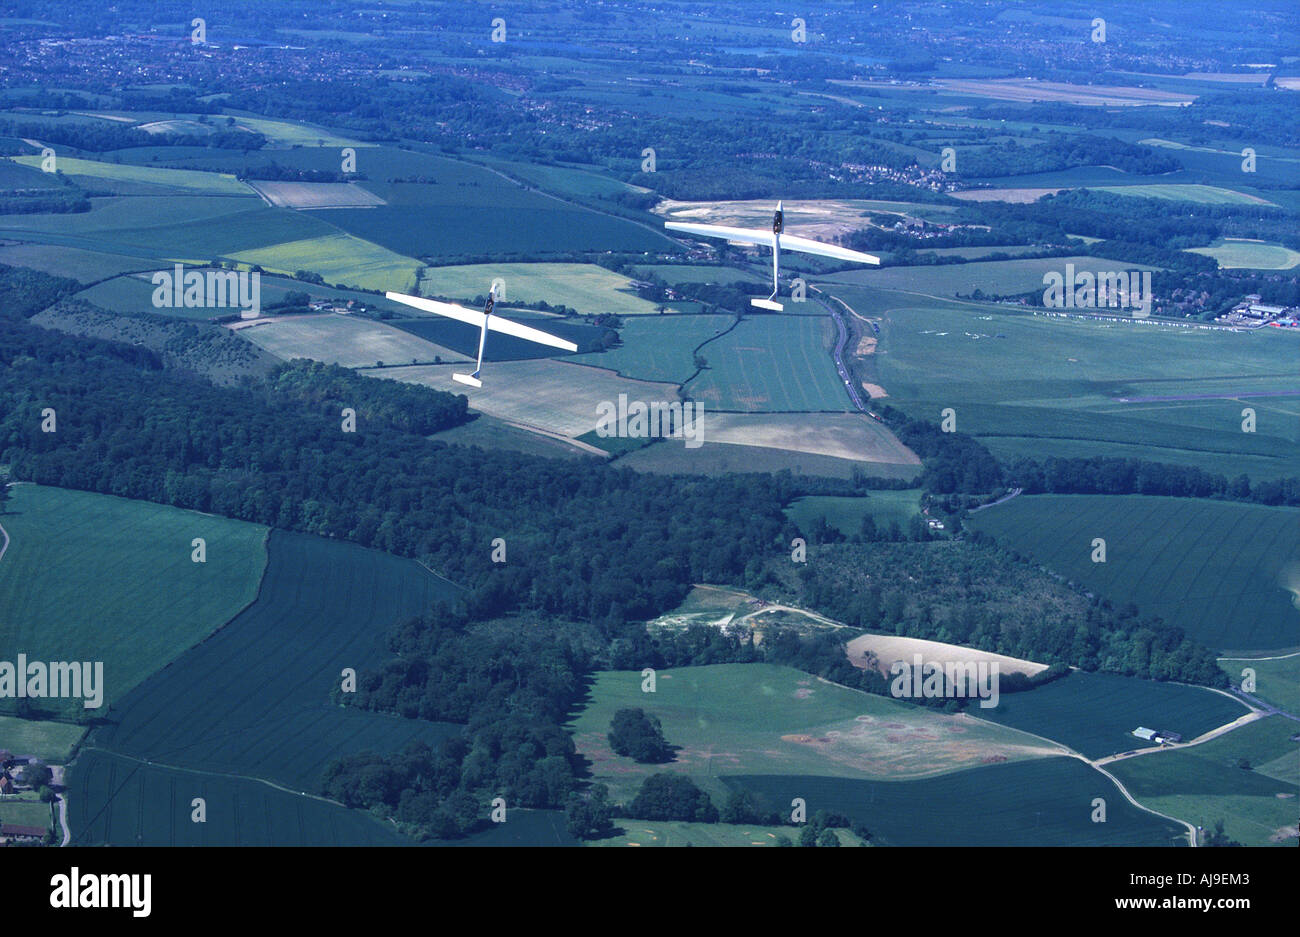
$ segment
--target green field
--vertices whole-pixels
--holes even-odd
[[[845,412],[853,406],[836,372],[830,353],[835,328],[827,316],[764,315],[747,317],[732,330],[699,349],[709,366],[686,386],[686,393],[712,410],[748,412],[828,411]]]
[[[1073,256],[1032,259],[1014,259],[999,261],[978,261],[961,264],[883,267],[849,271],[818,278],[828,291],[840,294],[840,286],[861,286],[912,292],[929,296],[952,297],[958,294],[969,297],[977,288],[985,295],[1016,295],[1033,291],[1040,293],[1044,290],[1043,274],[1054,272],[1064,275],[1067,264],[1073,264],[1077,271],[1154,270],[1150,266],[1086,256]]]
[[[1246,845],[1296,845],[1297,798],[1300,794],[1300,755],[1290,737],[1296,734],[1298,724],[1279,716],[1271,716],[1189,749],[1164,752],[1112,762],[1106,766],[1143,805],[1212,831],[1217,820],[1223,820],[1226,835]],[[1287,775],[1270,776],[1259,771],[1260,766],[1281,756],[1290,767]],[[1253,771],[1238,766],[1241,758],[1250,763]]]
[[[99,751],[82,751],[69,777],[69,824],[76,845],[157,846],[265,846],[404,845],[410,842],[391,827],[363,812],[245,778],[227,777],[153,765]],[[205,799],[206,823],[193,823],[191,802],[196,796]]]
[[[1256,687],[1250,694],[1292,714],[1300,716],[1300,653],[1287,656],[1271,659],[1243,659],[1223,658],[1219,660],[1219,665],[1228,675],[1234,686],[1240,686],[1243,680],[1242,671],[1248,668],[1254,670]]]
[[[763,278],[747,270],[730,267],[707,265],[669,264],[652,265],[641,265],[633,269],[639,277],[654,274],[669,284],[729,284],[738,282],[766,285],[770,284],[770,278]]]
[[[5,749],[19,755],[33,755],[45,762],[60,764],[66,762],[73,747],[86,731],[86,727],[62,722],[22,719],[9,716],[0,716],[0,749]]]
[[[883,290],[835,287],[832,292],[860,314],[880,317],[877,353],[860,359],[874,381],[888,392],[888,403],[913,417],[937,422],[944,407],[956,410],[957,430],[979,437],[999,458],[1119,456],[1194,466],[1231,477],[1244,472],[1253,480],[1300,475],[1300,426],[1295,419],[1295,397],[1245,395],[1297,390],[1294,337],[1273,329],[1245,332],[1017,314],[1004,307],[919,299]],[[1257,412],[1256,433],[1242,433],[1242,411],[1247,405]]]
[[[90,212],[72,214],[8,216],[0,217],[0,236],[111,253],[139,254],[162,260],[208,260],[281,243],[321,237],[338,233],[313,214],[269,207],[260,200],[208,195],[171,195],[122,198],[93,198]]]
[[[706,443],[695,449],[688,449],[671,441],[653,444],[619,458],[616,465],[654,474],[692,474],[714,476],[730,473],[771,473],[790,470],[791,474],[850,479],[858,472],[871,477],[913,479],[921,472],[921,466],[886,462],[874,463],[800,451],[709,441],[706,433]],[[710,419],[707,410],[704,419]]]
[[[236,123],[262,134],[267,137],[271,144],[284,147],[369,147],[373,145],[338,135],[333,132],[296,121],[286,121],[247,117],[238,117]]]
[[[231,257],[242,262],[259,265],[271,272],[293,274],[300,270],[320,274],[327,283],[377,290],[411,292],[415,286],[415,278],[421,263],[378,245],[347,234],[337,233],[308,239],[284,242],[265,247],[233,253]]]
[[[11,244],[0,246],[0,263],[36,269],[58,276],[70,277],[85,284],[129,272],[143,270],[153,265],[144,258],[45,244]]]
[[[1300,509],[1233,502],[1143,496],[1027,495],[970,516],[968,523],[1119,605],[1133,601],[1143,613],[1157,615],[1209,647],[1224,650],[1260,652],[1300,646],[1300,613],[1281,579],[1290,564],[1300,562]],[[1091,561],[1093,538],[1106,540],[1106,563]]]
[[[1288,270],[1300,265],[1300,252],[1277,244],[1254,240],[1228,238],[1216,240],[1212,246],[1207,247],[1187,248],[1189,252],[1214,258],[1222,269],[1237,269]]]
[[[136,166],[65,157],[58,157],[57,170],[70,176],[159,185],[202,194],[237,196],[255,196],[251,189],[232,175],[195,171]],[[11,157],[16,163],[38,168],[43,160],[40,156]]]
[[[606,351],[575,356],[574,361],[598,367],[612,369],[624,376],[637,379],[676,383],[686,381],[696,370],[694,359],[695,349],[729,327],[735,320],[731,315],[666,315],[628,319],[619,331],[622,345]]]
[[[997,708],[977,710],[981,717],[1057,741],[1092,759],[1153,745],[1130,734],[1140,726],[1180,733],[1187,741],[1249,713],[1245,705],[1221,693],[1187,685],[1143,680],[1111,673],[1073,671],[1065,677],[1028,691],[1002,695]]]
[[[457,728],[331,705],[330,696],[345,666],[360,670],[385,660],[384,635],[399,621],[427,610],[438,597],[451,597],[455,588],[412,561],[348,544],[305,535],[272,531],[267,569],[257,600],[213,636],[140,685],[113,709],[111,722],[94,730],[85,747],[201,771],[267,779],[312,792],[326,764],[348,752],[397,750],[417,737],[433,744]]]
[[[24,484],[11,488],[12,499],[0,521],[11,542],[0,563],[0,646],[27,654],[30,661],[103,661],[105,706],[94,712],[98,717],[139,683],[216,630],[255,598],[266,562],[265,527],[165,506],[89,493]],[[43,701],[43,705],[69,718],[85,710],[80,700]],[[191,540],[200,537],[206,541],[206,563],[191,562]],[[5,711],[13,712],[13,700],[6,700]]]
[[[467,360],[465,356],[383,323],[341,314],[328,313],[320,315],[286,317],[239,329],[240,336],[282,359],[307,358],[354,368],[366,368],[384,364],[432,364],[437,356],[446,362]]]
[[[656,693],[642,693],[640,672],[598,672],[588,705],[570,724],[579,753],[591,761],[594,779],[609,785],[613,800],[630,798],[647,775],[664,770],[685,773],[722,803],[724,776],[735,774],[814,774],[851,778],[904,779],[926,777],[978,766],[990,762],[1041,757],[1061,749],[1016,731],[962,715],[948,715],[819,680],[795,669],[769,664],[730,664],[659,671]],[[675,760],[667,765],[642,765],[611,751],[606,736],[615,710],[638,706],[661,721],[666,740],[677,748]]]
[[[419,285],[422,295],[443,296],[465,300],[486,295],[494,280],[504,280],[504,292],[498,296],[498,302],[534,303],[544,301],[552,305],[566,305],[583,314],[613,314],[629,316],[655,314],[657,305],[640,298],[630,289],[628,279],[594,264],[564,263],[501,263],[435,267],[427,269]]]
[[[1095,187],[1100,191],[1109,192],[1114,194],[1216,205],[1273,204],[1263,199],[1230,189],[1215,186],[1196,184],[1177,183],[1171,184],[1132,185],[1118,186],[1103,186]]]
[[[859,533],[864,515],[871,515],[878,528],[885,527],[896,521],[905,532],[909,520],[920,513],[920,490],[881,490],[871,492],[868,496],[852,497],[830,496],[813,496],[798,498],[786,508],[786,516],[805,530],[820,517],[824,517],[828,524],[850,537]]]
[[[1131,806],[1108,778],[1076,758],[1056,757],[1016,763],[989,765],[933,778],[902,782],[807,776],[733,775],[724,779],[730,788],[750,790],[774,805],[786,806],[796,797],[804,798],[809,814],[823,809],[838,812],[866,825],[876,843],[898,846],[1167,846],[1188,844],[1185,827]],[[1107,807],[1107,822],[1092,823],[1093,799],[1103,797]]]
[[[32,795],[24,795],[19,799],[7,797],[0,801],[0,823],[42,827],[49,829],[55,825],[51,805],[41,802]]]

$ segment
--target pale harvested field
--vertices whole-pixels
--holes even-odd
[[[1032,203],[1045,196],[1055,194],[1063,190],[1059,188],[995,188],[993,189],[976,189],[950,193],[955,198],[967,201],[978,202],[998,201],[1019,204]]]
[[[920,639],[887,635],[866,634],[847,642],[847,653],[851,663],[856,667],[864,669],[871,665],[873,656],[879,670],[888,676],[890,664],[900,660],[911,664],[915,654],[920,654],[924,662],[998,662],[1000,673],[1022,673],[1031,677],[1047,669],[1047,665],[962,646]]]
[[[805,414],[753,413],[713,413],[706,409],[701,418],[703,445],[713,442],[806,453],[864,462],[919,465],[921,460],[882,425],[861,414],[819,414],[812,420]]]
[[[890,213],[911,217],[940,217],[955,210],[945,206],[893,201],[824,199],[818,200],[784,201],[783,211],[786,230],[792,234],[822,239],[838,237],[866,226],[865,216],[869,213]],[[692,202],[664,199],[653,210],[667,221],[715,224],[769,229],[777,199]]]
[[[1016,78],[987,80],[954,78],[933,80],[931,86],[956,92],[1003,100],[1021,102],[1058,102],[1078,105],[1111,106],[1162,105],[1180,106],[1192,103],[1198,95],[1127,86],[1084,85]]]
[[[464,356],[406,332],[381,323],[345,315],[332,313],[318,316],[287,316],[247,321],[237,330],[241,336],[282,359],[304,358],[356,368],[374,367],[379,363],[432,362],[437,355],[445,361],[464,361]]]
[[[345,208],[364,208],[387,204],[385,200],[354,183],[313,183],[289,181],[250,181],[249,184],[273,206],[303,210]]]
[[[680,400],[675,385],[632,380],[621,377],[611,371],[550,359],[535,359],[522,361],[486,362],[482,374],[483,388],[474,388],[453,381],[451,373],[472,370],[472,366],[427,366],[392,368],[372,372],[372,376],[423,384],[437,389],[467,395],[470,408],[524,427],[573,438],[595,430],[599,419],[597,406],[606,401],[616,403],[620,394],[627,394],[629,400],[674,402]]]

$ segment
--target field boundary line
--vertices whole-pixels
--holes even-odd
[[[1127,800],[1135,807],[1151,814],[1182,825],[1186,828],[1189,846],[1194,848],[1198,846],[1196,827],[1188,821],[1162,813],[1146,806],[1137,801],[1120,780],[1112,774],[1093,762],[1088,762],[1084,756],[1077,755],[1100,773],[1109,779]]]
[[[192,774],[231,778],[256,782],[295,796],[301,796],[351,810],[343,803],[321,796],[294,789],[261,777],[193,768],[148,760],[113,750],[96,746],[84,746],[82,751],[97,751],[115,758],[120,758],[141,765]]]

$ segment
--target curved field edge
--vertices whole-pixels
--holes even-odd
[[[1291,648],[1300,643],[1300,616],[1284,581],[1291,563],[1300,563],[1300,509],[1237,502],[1135,495],[1039,495],[1022,496],[972,517],[969,524],[1118,604],[1132,602],[1145,614],[1155,614],[1212,648],[1237,650]],[[1105,563],[1091,560],[1097,537],[1106,542]]]
[[[803,797],[810,816],[820,809],[837,812],[865,825],[883,844],[906,846],[1165,846],[1187,844],[1186,829],[1178,822],[1160,817],[1129,802],[1108,777],[1077,757],[1064,756],[1007,764],[988,765],[942,776],[910,781],[881,781],[805,776],[732,775],[721,778],[730,789],[749,790],[779,808]],[[1105,802],[1105,822],[1095,820],[1097,797]]]
[[[0,563],[0,644],[27,654],[29,660],[103,662],[104,706],[90,712],[95,716],[224,625],[254,602],[267,564],[267,527],[162,505],[67,489],[22,484],[11,487],[12,500],[3,519],[11,541]],[[42,701],[57,717],[70,719],[87,710],[79,700]],[[195,539],[203,539],[204,562],[195,562]]]
[[[385,660],[384,636],[400,621],[423,612],[456,587],[414,562],[349,544],[275,530],[270,537],[268,568],[256,601],[210,637],[131,692],[86,739],[81,755],[70,768],[71,784],[89,801],[77,815],[87,822],[121,795],[109,789],[80,781],[95,753],[132,759],[161,769],[192,772],[284,786],[294,792],[315,790],[326,764],[353,751],[396,751],[416,739],[435,746],[460,727],[356,710],[333,704],[330,697],[346,666],[359,670]]]

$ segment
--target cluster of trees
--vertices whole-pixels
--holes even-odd
[[[337,417],[345,407],[354,410],[359,423],[388,427],[403,433],[429,435],[465,423],[470,419],[467,397],[439,391],[420,385],[368,378],[342,366],[305,359],[296,359],[276,369],[268,378],[272,393],[285,399],[298,401],[325,417]]]
[[[1252,482],[1247,474],[1241,474],[1230,479],[1221,474],[1207,472],[1199,467],[1163,464],[1129,458],[1095,456],[1083,458],[1016,459],[1008,464],[1005,475],[1007,485],[1023,488],[1026,493],[1139,494],[1224,499],[1274,505],[1300,505],[1300,478],[1290,477]]]
[[[809,559],[786,590],[791,599],[862,630],[892,633],[974,647],[1019,658],[1161,680],[1173,680],[1219,687],[1227,683],[1211,652],[1176,628],[1127,604],[1117,610],[1106,600],[1091,600],[1038,569],[1014,551],[1003,549],[984,533],[976,532],[969,540],[947,543],[940,550],[925,544],[841,544],[810,547]],[[877,678],[866,671],[867,683],[853,682],[842,651],[820,645],[827,639],[817,638],[801,646],[776,637],[762,642],[768,661],[787,663],[787,654],[805,662],[792,665],[877,693]]]
[[[579,765],[572,739],[562,725],[581,697],[591,665],[590,655],[568,631],[537,628],[535,622],[516,621],[499,629],[475,627],[463,609],[440,606],[429,616],[404,622],[388,636],[388,649],[394,656],[380,667],[361,672],[355,693],[335,692],[338,702],[365,709],[464,726],[459,733],[433,751],[418,744],[397,755],[359,754],[330,764],[321,781],[322,794],[392,817],[419,838],[467,835],[489,819],[482,806],[489,798],[504,797],[510,807],[562,808],[576,790]]]
[[[1028,146],[1022,145],[1012,138],[1000,143],[978,148],[963,149],[958,167],[962,176],[975,177],[1001,177],[1062,170],[1077,167],[1109,165],[1128,173],[1152,175],[1180,170],[1183,166],[1170,155],[1157,149],[1125,142],[1116,138],[1085,134],[1063,134],[1051,132],[1042,136],[1043,143]]]
[[[672,749],[664,737],[661,724],[657,717],[647,714],[641,708],[623,708],[616,712],[611,722],[611,728],[607,737],[612,750],[617,754],[630,758],[639,763],[663,763],[672,760]]]
[[[221,149],[255,150],[263,148],[267,141],[263,134],[233,127],[216,128],[202,135],[163,132],[151,133],[132,126],[110,121],[62,122],[43,122],[0,119],[0,136],[36,139],[47,145],[69,147],[76,150],[97,153],[139,147],[205,146]]]
[[[307,169],[282,166],[273,160],[269,163],[250,166],[239,173],[240,178],[251,180],[280,181],[293,181],[317,183],[358,181],[368,178],[364,173],[346,173],[340,170]]]
[[[72,213],[89,211],[92,206],[85,192],[77,188],[67,188],[28,190],[14,190],[0,191],[0,214]]]
[[[973,437],[959,432],[944,432],[940,425],[927,421],[912,419],[902,412],[885,404],[876,403],[877,411],[899,439],[923,459],[924,467],[919,483],[928,491],[938,493],[967,493],[992,491],[1003,483],[1002,468],[995,457]]]

